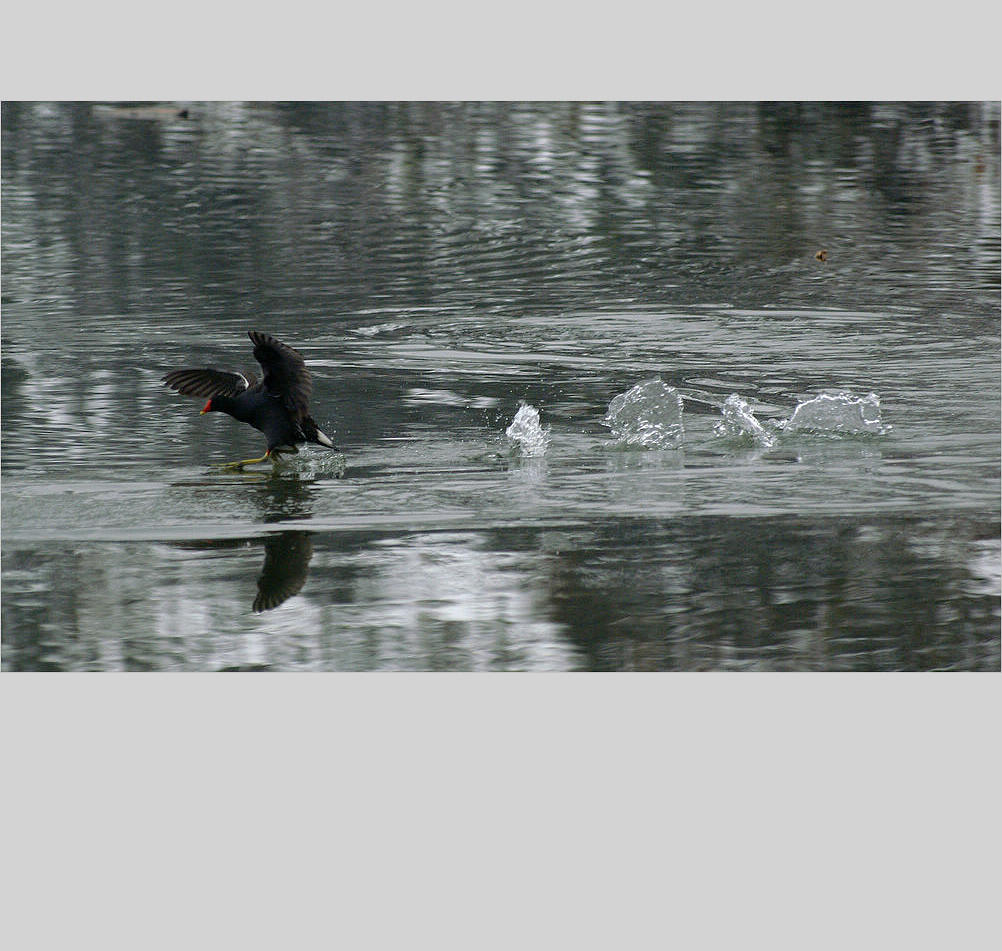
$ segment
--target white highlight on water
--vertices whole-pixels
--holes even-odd
[[[865,397],[858,397],[843,391],[833,395],[825,394],[799,404],[790,418],[779,425],[787,432],[806,432],[830,435],[856,435],[867,434],[882,435],[890,431],[891,427],[882,423],[879,397],[874,392]]]
[[[772,447],[776,441],[776,436],[766,431],[755,417],[748,403],[737,393],[730,395],[725,401],[721,410],[723,419],[714,426],[715,435],[728,438],[749,437],[766,448]]]
[[[523,456],[540,456],[544,454],[548,445],[550,436],[550,429],[541,427],[538,410],[529,404],[522,402],[511,423],[505,431],[512,447],[518,450]]]
[[[678,391],[659,378],[653,378],[639,383],[628,391],[615,397],[609,405],[607,413],[602,422],[612,430],[612,434],[623,444],[653,449],[675,449],[681,446],[684,439],[683,410],[682,398]]]

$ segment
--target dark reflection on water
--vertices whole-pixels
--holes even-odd
[[[265,560],[258,582],[258,592],[253,604],[253,611],[258,612],[274,609],[299,592],[305,584],[312,555],[312,543],[308,532],[282,532],[265,540]]]
[[[264,538],[173,545],[48,544],[14,551],[5,561],[5,575],[20,593],[4,609],[6,669],[266,669],[533,670],[995,670],[1000,664],[997,584],[993,577],[998,523],[986,539],[977,520],[867,519],[709,519],[609,520],[591,528],[499,528],[484,532],[310,534],[289,530]],[[268,610],[296,594],[310,570],[309,598],[289,601],[289,613],[252,614],[253,578],[260,568],[253,611]]]
[[[611,527],[561,563],[552,580],[556,617],[566,621],[589,669],[661,669],[860,670],[999,669],[999,640],[984,636],[998,621],[998,603],[983,565],[974,560],[967,567],[951,563],[957,547],[978,551],[971,524],[952,524],[946,536],[944,527],[883,521],[771,519],[766,527],[753,521],[711,519]],[[614,636],[596,636],[597,631],[614,632]]]
[[[2,121],[3,669],[852,669],[999,669],[999,108],[997,103],[197,103],[177,104],[3,103]],[[268,330],[302,350],[315,374],[315,417],[346,451],[341,464],[309,451],[277,474],[222,475],[208,465],[262,451],[258,434],[165,392],[158,378],[177,365],[252,366],[247,329]],[[877,392],[890,431],[879,439],[787,438],[771,451],[714,436],[722,401],[736,391],[766,420],[778,420],[821,391]],[[685,447],[674,453],[621,451],[600,423],[611,398],[656,375],[685,396]],[[519,458],[502,435],[523,400],[537,408],[550,437],[544,456]]]
[[[266,537],[263,542],[264,560],[257,582],[257,592],[252,603],[252,610],[256,613],[275,609],[300,592],[307,580],[313,549],[310,533],[303,531],[283,531]],[[213,539],[202,542],[179,543],[176,547],[183,551],[204,551],[257,548],[256,539]]]
[[[252,603],[252,610],[256,613],[273,610],[301,591],[307,581],[313,548],[310,532],[287,530],[269,534],[263,539],[264,561],[257,582],[257,593]],[[237,477],[240,481],[260,490],[253,502],[259,510],[261,521],[267,524],[301,521],[310,519],[309,488],[311,481],[299,478],[281,478],[275,473],[251,473]],[[178,544],[178,548],[198,551],[254,547],[256,539],[211,539],[203,541]],[[343,477],[343,471],[336,470],[335,478]]]
[[[998,109],[978,104],[923,106],[792,104],[521,104],[517,103],[223,104],[190,108],[190,118],[130,122],[86,104],[50,106],[4,103],[4,199],[13,244],[36,243],[40,258],[29,270],[62,278],[34,290],[20,261],[5,281],[7,295],[40,293],[78,313],[188,312],[207,321],[291,312],[301,320],[383,305],[404,308],[502,304],[518,313],[543,305],[592,307],[597,299],[617,298],[686,306],[696,303],[687,286],[698,281],[702,301],[773,307],[796,295],[800,304],[829,305],[836,286],[841,308],[916,303],[908,274],[942,294],[941,307],[978,297],[992,313],[999,284],[999,254],[992,199],[998,138]],[[832,251],[827,270],[803,265],[822,246]],[[837,275],[862,268],[867,278],[846,288]]]

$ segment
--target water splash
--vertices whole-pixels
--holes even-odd
[[[340,451],[329,451],[304,449],[295,455],[285,455],[273,466],[270,474],[275,477],[308,481],[314,479],[343,477],[347,463],[346,456]]]
[[[540,423],[538,410],[527,403],[522,402],[511,423],[506,429],[505,433],[509,440],[512,448],[518,451],[524,456],[542,456],[545,452],[549,442],[550,434],[549,428],[543,428]]]
[[[640,382],[628,391],[615,397],[609,405],[607,413],[602,422],[611,429],[613,435],[621,444],[652,449],[676,449],[682,445],[684,435],[682,398],[678,391],[659,378],[655,378]]]
[[[750,438],[760,445],[769,448],[775,444],[777,436],[769,433],[755,417],[748,403],[737,394],[731,394],[725,401],[721,410],[723,419],[714,426],[715,435],[727,438]]]
[[[828,435],[882,435],[890,431],[892,427],[882,423],[879,397],[874,392],[865,397],[856,397],[844,391],[833,395],[825,394],[799,404],[792,415],[780,425],[786,432],[804,432]]]

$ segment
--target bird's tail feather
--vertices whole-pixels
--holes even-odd
[[[306,417],[303,421],[302,429],[307,440],[334,450],[338,449],[334,442],[324,433],[319,429],[315,421],[310,417]]]

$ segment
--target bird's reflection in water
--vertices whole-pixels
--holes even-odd
[[[312,543],[308,531],[288,530],[269,535],[264,542],[265,558],[257,584],[258,591],[252,606],[255,613],[273,610],[298,593],[306,583],[313,551]],[[299,479],[271,478],[260,484],[260,492],[256,499],[264,523],[277,523],[308,519],[312,513],[309,503],[310,484]]]
[[[257,584],[258,592],[253,603],[253,612],[258,613],[275,609],[302,589],[307,579],[313,548],[309,533],[304,531],[284,531],[269,537],[265,540],[265,559]]]
[[[263,541],[265,556],[257,582],[257,593],[252,602],[252,611],[258,613],[274,610],[299,593],[307,582],[313,550],[311,532],[289,529],[268,534]],[[249,474],[240,481],[258,490],[252,499],[264,524],[288,523],[311,518],[310,487],[315,480]],[[258,538],[242,539],[214,539],[184,543],[178,547],[196,549],[223,549],[256,545]],[[335,479],[343,477],[343,468],[334,474]]]
[[[265,556],[257,580],[257,592],[251,604],[252,610],[257,614],[275,609],[300,592],[307,581],[313,549],[309,531],[288,530],[274,533],[265,537],[197,540],[173,543],[176,548],[188,551],[221,551],[245,548],[257,548],[259,544],[263,544]]]

